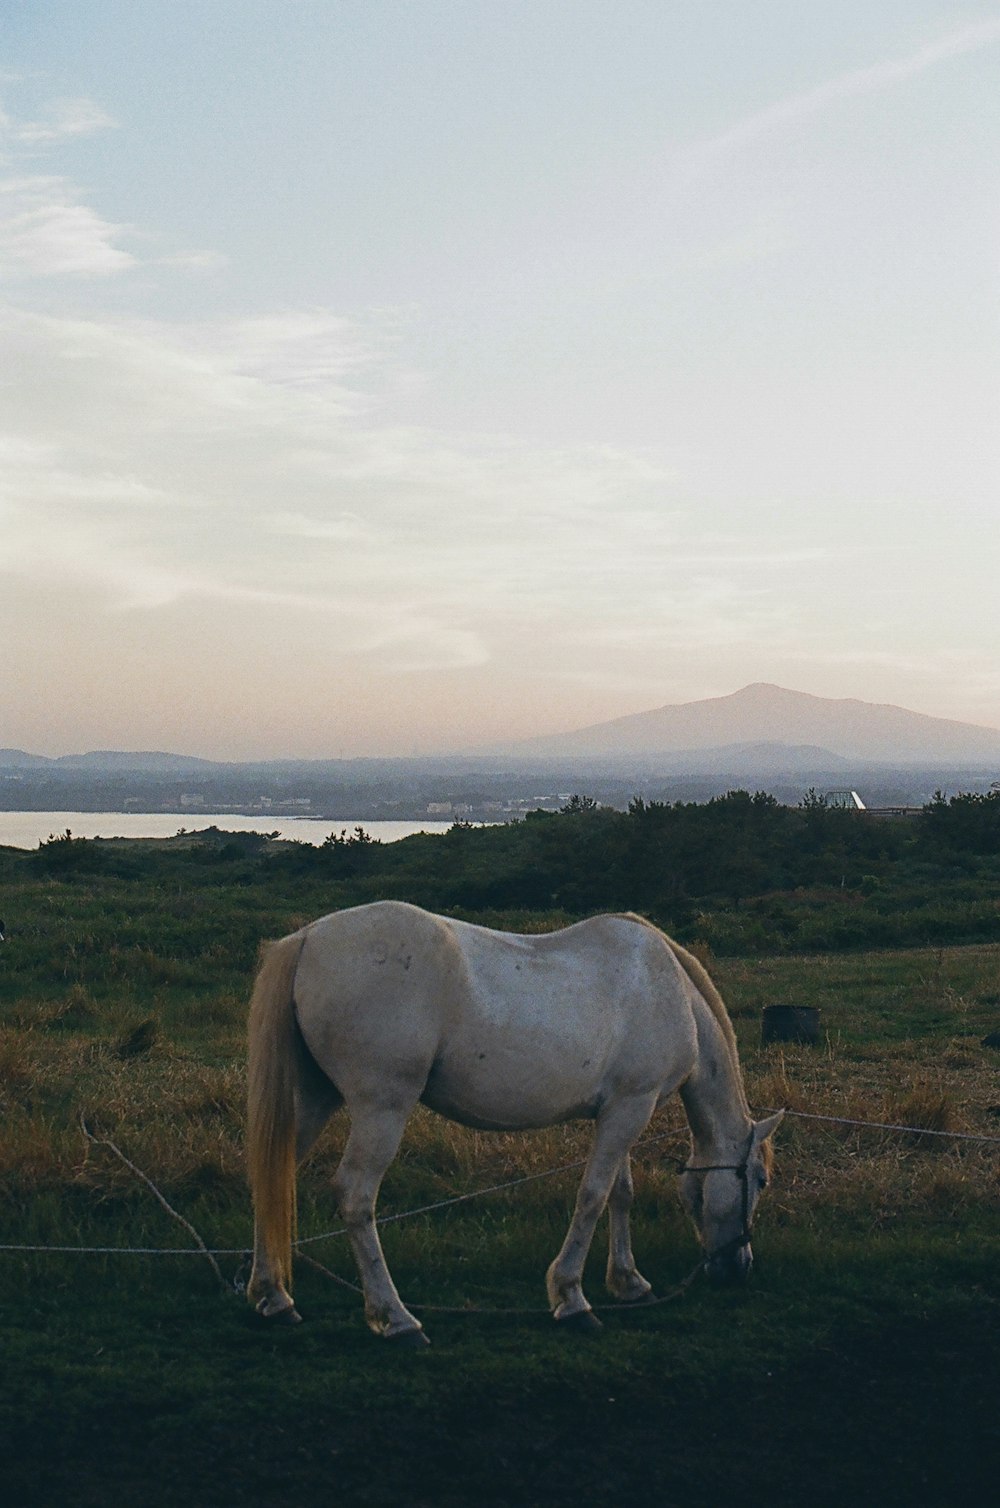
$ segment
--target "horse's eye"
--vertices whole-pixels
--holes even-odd
[[[758,1187],[762,1190],[766,1189],[769,1185],[769,1178],[767,1173],[763,1171],[760,1171],[757,1176]]]

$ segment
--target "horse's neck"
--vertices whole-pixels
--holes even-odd
[[[693,1137],[696,1155],[707,1161],[721,1160],[746,1142],[752,1124],[738,1065],[715,1014],[699,994],[693,1004],[698,1041],[698,1060],[694,1070],[680,1090]]]

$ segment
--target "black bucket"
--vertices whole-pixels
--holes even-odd
[[[814,1007],[781,1005],[773,1005],[764,1008],[762,1012],[761,1041],[763,1046],[773,1042],[785,1042],[815,1045],[820,1040],[820,1010]]]

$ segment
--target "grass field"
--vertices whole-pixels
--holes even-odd
[[[716,1293],[698,1283],[677,1303],[607,1316],[594,1341],[559,1334],[545,1311],[543,1272],[562,1239],[575,1188],[572,1172],[385,1227],[383,1241],[407,1303],[475,1308],[471,1313],[422,1313],[433,1346],[402,1356],[367,1333],[356,1296],[300,1264],[295,1293],[307,1322],[294,1330],[265,1331],[235,1294],[221,1294],[205,1258],[0,1253],[0,1481],[10,1504],[142,1505],[479,1504],[946,1504],[993,1489],[1000,1472],[997,1399],[1000,1380],[999,1145],[788,1119],[778,1135],[776,1179],[759,1212],[755,1271],[745,1294]],[[10,938],[0,957],[0,1242],[187,1247],[191,1240],[111,1151],[85,1141],[78,1116],[132,1158],[213,1247],[244,1247],[251,1224],[242,1168],[244,1006],[257,942],[327,908],[307,887],[275,897],[238,883],[190,887],[162,874],[65,882],[11,868],[3,893]],[[754,1110],[776,1107],[1000,1137],[1000,1054],[980,1041],[1000,1025],[1000,948],[981,947],[708,961],[733,1014]],[[509,1138],[464,1131],[419,1113],[383,1189],[382,1213],[402,1210],[574,1160],[587,1144],[583,1127]],[[636,1251],[642,1269],[662,1292],[690,1269],[697,1251],[676,1199],[674,1168],[685,1147],[679,1106],[651,1129],[666,1138],[637,1156]],[[301,1176],[301,1234],[324,1232],[337,1224],[326,1189],[345,1130],[339,1119]],[[819,1047],[759,1047],[760,1008],[782,1002],[820,1006],[824,1033]],[[354,1279],[342,1240],[309,1247],[335,1274]],[[600,1304],[604,1250],[597,1236],[587,1291]],[[219,1258],[228,1280],[240,1262]]]

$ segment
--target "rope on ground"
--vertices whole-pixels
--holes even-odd
[[[377,1217],[375,1224],[380,1226],[396,1222],[421,1214],[429,1213],[526,1183],[550,1177],[583,1166],[587,1159],[579,1159],[560,1166],[450,1197],[405,1211]],[[339,1226],[325,1232],[299,1239],[295,1244],[299,1251],[303,1246],[346,1234],[346,1226]]]
[[[477,1306],[470,1304],[448,1306],[425,1303],[411,1303],[407,1306],[414,1312],[438,1314],[519,1317],[551,1317],[551,1309],[539,1305],[522,1307]],[[675,1301],[681,1297],[704,1270],[706,1263],[702,1257],[683,1280],[658,1297],[650,1295],[638,1301],[597,1304],[591,1307],[596,1311],[605,1312],[647,1309]],[[333,1272],[323,1264],[307,1254],[299,1253],[300,1259],[339,1286],[363,1298],[363,1290],[357,1285]]]
[[[25,1254],[38,1253],[48,1253],[64,1255],[116,1255],[202,1257],[235,1256],[242,1255],[245,1248],[220,1249],[144,1247],[64,1245],[47,1245],[0,1243],[0,1251]],[[223,1286],[228,1286],[223,1279]]]
[[[226,1288],[227,1286],[213,1254],[206,1246],[200,1235],[193,1225],[168,1202],[150,1177],[133,1163],[111,1139],[95,1137],[88,1127],[82,1112],[80,1118],[81,1129],[88,1142],[97,1146],[104,1146],[110,1149],[132,1173],[145,1183],[159,1203],[193,1238],[199,1251],[209,1262],[221,1287]]]
[[[1000,1144],[1000,1136],[949,1131],[899,1124],[875,1122],[839,1116],[790,1110],[786,1110],[786,1115],[791,1117],[857,1127],[949,1139],[987,1143]]]
[[[364,1297],[363,1291],[361,1287],[341,1277],[333,1272],[323,1264],[308,1254],[297,1251],[297,1256],[300,1260],[321,1273],[334,1283],[360,1297]]]
[[[375,1223],[380,1226],[438,1210],[583,1167],[588,1159],[582,1158],[545,1170],[520,1176],[516,1178],[393,1214],[378,1217]],[[300,1251],[303,1246],[346,1234],[346,1227],[340,1226],[326,1232],[299,1239],[296,1243],[296,1249]],[[673,1130],[636,1142],[631,1151],[636,1152],[680,1134],[679,1130]]]
[[[195,1256],[205,1254],[211,1257],[244,1255],[246,1247],[228,1248],[205,1248],[194,1229],[175,1211],[171,1208],[147,1176],[126,1158],[113,1143],[107,1142],[122,1159],[157,1195],[164,1207],[187,1227],[199,1242],[199,1248],[126,1247],[63,1245],[0,1244],[0,1251],[31,1253],[129,1255]],[[399,1212],[378,1216],[375,1223],[380,1226],[401,1221],[413,1217],[582,1167],[587,1159],[582,1158],[564,1164]],[[340,1226],[328,1231],[300,1239],[295,1244],[295,1251],[305,1259],[306,1254],[300,1251],[305,1245],[345,1235],[348,1228]],[[632,1150],[636,1152],[679,1134],[679,1130],[672,1130],[636,1143]]]

